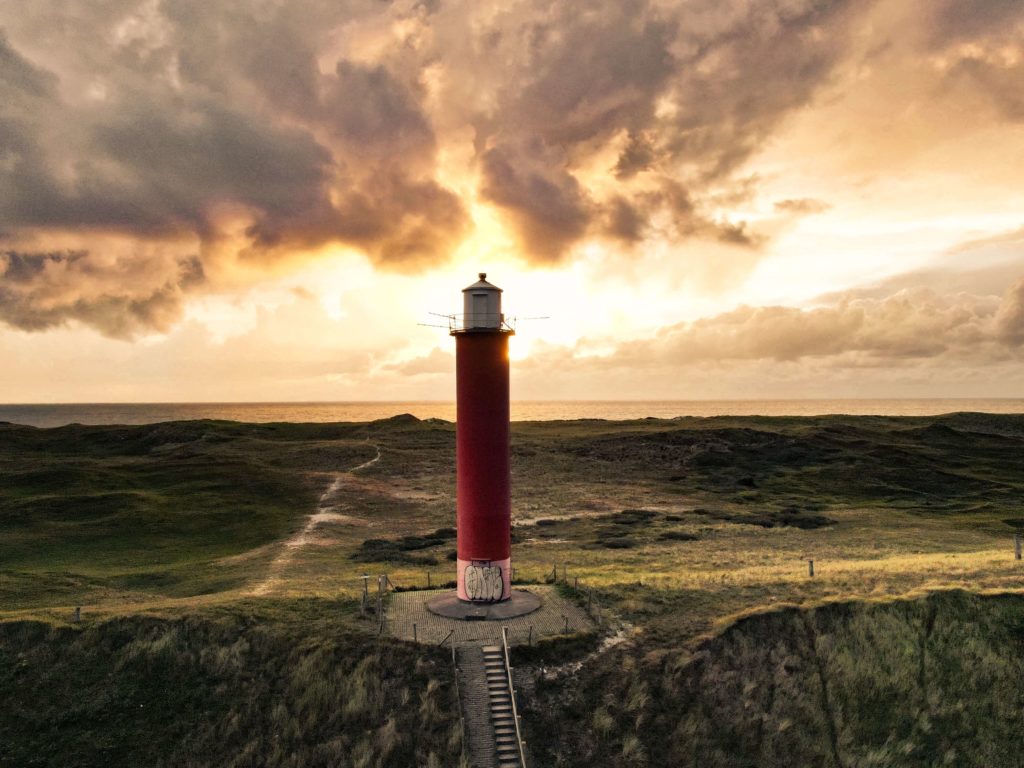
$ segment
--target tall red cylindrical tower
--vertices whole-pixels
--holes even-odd
[[[457,595],[460,600],[475,602],[499,602],[511,598],[511,571],[510,564],[511,518],[510,430],[508,339],[514,332],[505,322],[501,309],[501,289],[486,281],[486,273],[480,273],[478,282],[464,289],[464,316],[451,331],[456,340],[457,417],[456,432],[457,516]]]

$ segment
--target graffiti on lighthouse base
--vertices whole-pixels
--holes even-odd
[[[502,569],[488,561],[474,561],[471,565],[466,565],[464,582],[466,593],[470,600],[479,601],[497,601],[502,599],[504,584]]]

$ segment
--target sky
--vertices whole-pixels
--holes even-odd
[[[504,290],[505,312],[523,318],[511,343],[513,397],[520,399],[661,399],[911,397],[1019,397],[1024,391],[1024,2],[1006,0],[623,0],[575,3],[522,0],[104,0],[34,0],[0,7],[0,403],[454,399],[454,345],[434,314],[461,312],[461,291],[483,271]]]

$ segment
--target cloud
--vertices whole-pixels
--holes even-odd
[[[522,3],[521,12],[490,15],[479,25],[483,42],[469,71],[486,73],[498,63],[504,72],[497,102],[475,120],[483,151],[481,193],[504,210],[527,252],[543,263],[565,258],[574,245],[597,232],[633,245],[647,238],[676,241],[705,238],[743,246],[756,245],[764,238],[716,212],[715,196],[733,182],[730,175],[763,144],[786,115],[810,103],[844,54],[850,4],[841,1],[753,4],[703,1],[669,6],[638,0],[592,4],[584,14],[571,7]],[[587,165],[617,147],[617,157],[598,182],[593,182]]]
[[[807,215],[819,213],[829,210],[832,206],[823,201],[812,198],[796,198],[776,201],[774,204],[774,210],[781,213],[801,215]]]
[[[158,253],[133,254],[129,257],[112,259],[99,257],[84,251],[29,253],[8,251],[0,253],[0,320],[22,330],[45,330],[61,326],[73,320],[81,321],[114,338],[131,338],[141,329],[167,331],[183,315],[183,298],[186,292],[204,282],[202,262],[196,257],[169,259]]]
[[[585,339],[573,349],[551,348],[529,361],[526,367],[539,368],[554,364],[587,369],[629,369],[634,371],[761,361],[767,363],[805,363],[816,360],[836,368],[903,366],[941,359],[980,366],[1024,358],[1024,280],[1020,280],[1002,298],[967,294],[940,294],[927,289],[905,290],[880,298],[836,295],[833,305],[804,308],[784,306],[742,306],[730,312],[661,328],[654,336],[616,344],[610,352],[593,352]]]
[[[455,368],[454,355],[439,348],[434,348],[427,354],[399,363],[394,363],[383,366],[384,370],[396,372],[408,376],[415,376],[427,374],[451,374]]]
[[[56,90],[57,79],[53,74],[33,64],[12,48],[6,34],[0,28],[0,82],[7,93],[12,94],[19,93],[25,96],[39,98],[52,96]]]
[[[1008,293],[998,311],[995,322],[997,333],[1000,339],[1009,345],[1024,346],[1024,278],[1015,284]]]
[[[504,147],[495,147],[487,151],[482,157],[482,195],[506,211],[516,224],[524,246],[537,258],[544,261],[557,261],[569,246],[584,235],[592,215],[590,204],[576,179],[562,168],[551,151],[534,142],[517,151]]]
[[[223,275],[279,270],[333,244],[359,250],[378,268],[414,273],[446,262],[475,227],[470,211],[489,205],[517,236],[524,261],[547,266],[574,258],[586,242],[601,239],[635,259],[651,247],[696,241],[744,249],[743,265],[753,264],[779,227],[742,211],[736,200],[756,197],[759,183],[746,166],[794,119],[852,82],[870,82],[872,67],[893,63],[913,70],[916,99],[951,109],[984,98],[1001,121],[1024,120],[1021,89],[1024,7],[1012,0],[980,0],[967,11],[958,0],[916,0],[896,9],[916,22],[898,37],[884,22],[894,5],[846,0],[715,0],[599,0],[581,7],[534,0],[450,0],[440,3],[310,0],[304,3],[182,0],[174,3],[41,0],[0,6],[0,234],[4,248],[21,254],[87,251],[90,264],[100,258],[99,239],[117,237],[133,246],[118,249],[115,266],[98,271],[113,302],[101,313],[64,312],[55,323],[75,319],[121,336],[166,327],[175,311],[134,308],[147,293],[126,282],[134,258],[166,277],[192,258],[202,264],[204,290],[216,290]],[[36,288],[21,287],[13,317],[50,317],[48,305],[31,306],[50,289],[41,271]],[[819,200],[794,196],[774,203],[777,214],[804,215],[824,210]],[[173,302],[184,301],[197,284],[167,278]],[[886,92],[880,110],[900,114],[903,94]],[[101,291],[90,287],[79,299],[93,307]]]

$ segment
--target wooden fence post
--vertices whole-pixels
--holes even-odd
[[[1015,551],[1015,560],[1022,560],[1022,537],[1020,533],[1016,533],[1014,537]]]
[[[814,577],[815,573],[814,572],[814,560],[809,558],[808,563],[809,573],[809,577]]]

